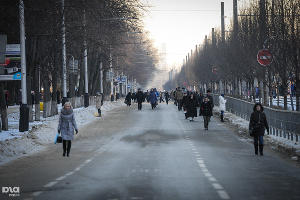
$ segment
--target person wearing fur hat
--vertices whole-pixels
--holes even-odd
[[[253,111],[250,118],[249,127],[250,137],[251,135],[254,139],[254,144],[255,154],[258,155],[258,150],[259,148],[260,155],[263,156],[263,148],[264,144],[263,137],[266,129],[269,134],[269,128],[266,116],[264,112],[262,111],[264,110],[262,105],[260,103],[256,103],[253,108]]]
[[[70,102],[66,102],[64,105],[64,107],[62,109],[59,117],[58,132],[59,133],[61,134],[63,142],[63,156],[64,156],[67,154],[68,158],[70,153],[71,147],[71,141],[73,140],[74,130],[75,129],[76,134],[78,133],[78,129],[76,123],[75,118],[72,107]]]

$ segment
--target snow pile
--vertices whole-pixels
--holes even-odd
[[[5,163],[9,161],[20,157],[30,153],[31,154],[35,152],[39,151],[44,148],[48,144],[53,143],[55,136],[57,132],[58,122],[58,115],[47,118],[42,118],[41,116],[41,121],[35,122],[30,123],[29,127],[29,131],[21,133],[18,129],[19,121],[19,112],[15,112],[8,115],[9,126],[9,130],[0,132],[0,165]],[[95,113],[97,113],[95,106],[90,106],[87,108],[80,108],[74,109],[74,112],[77,125],[79,129],[85,125],[100,118],[95,117]],[[108,111],[121,106],[124,106],[123,100],[120,100],[116,102],[105,102],[101,109],[103,116]],[[59,110],[62,109],[60,105]]]
[[[272,149],[274,149],[291,154],[299,154],[300,157],[300,146],[299,142],[292,141],[287,139],[287,138],[271,135],[265,135],[265,139],[266,143],[270,145]],[[248,130],[249,126],[249,121],[235,115],[229,112],[225,112],[225,120],[229,121],[232,124],[238,127],[239,131],[239,135],[240,134],[245,137],[250,137]],[[218,106],[214,106],[214,112],[216,113],[220,113],[220,110]]]

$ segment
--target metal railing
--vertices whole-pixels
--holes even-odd
[[[298,142],[300,134],[300,112],[292,111],[288,111],[270,108],[268,107],[264,107],[264,111],[266,115],[268,122],[270,130],[269,134],[280,137],[286,138],[289,140]],[[224,98],[227,100],[226,107],[226,111],[230,112],[244,119],[249,121],[251,114],[253,111],[254,103],[249,102],[239,99],[228,96]],[[219,105],[219,95],[215,94],[213,96],[215,105]]]

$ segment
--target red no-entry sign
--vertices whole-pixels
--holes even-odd
[[[257,55],[257,60],[259,64],[263,66],[267,66],[271,64],[273,59],[272,60],[272,55],[268,49],[262,49],[261,51],[260,49]]]

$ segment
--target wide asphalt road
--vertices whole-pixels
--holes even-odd
[[[98,120],[81,129],[73,143],[70,157],[62,157],[62,144],[51,145],[44,151],[37,154],[19,159],[0,167],[0,187],[20,187],[20,197],[10,197],[6,194],[1,194],[0,199],[12,199],[83,200],[117,200],[121,199],[136,200],[220,200],[225,199],[248,200],[300,200],[300,169],[293,164],[280,158],[277,154],[267,150],[264,157],[255,156],[251,144],[242,140],[230,129],[216,119],[212,119],[208,131],[204,131],[202,118],[198,118],[193,122],[184,119],[184,112],[179,112],[173,104],[160,104],[156,110],[152,110],[148,104],[144,104],[143,111],[137,111],[136,105],[130,108],[122,107],[108,112],[104,118]]]

